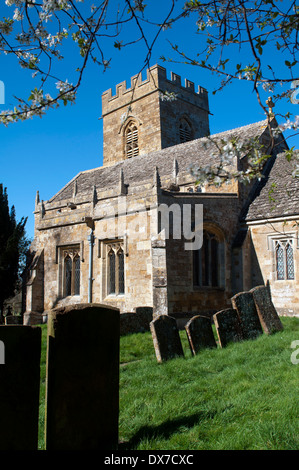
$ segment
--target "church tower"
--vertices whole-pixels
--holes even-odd
[[[141,74],[131,77],[131,85],[128,89],[125,81],[116,86],[116,94],[112,95],[111,88],[102,94],[103,140],[103,166],[110,166],[122,160],[155,151],[191,140],[199,138],[209,134],[209,114],[208,93],[204,88],[200,87],[195,91],[194,83],[186,79],[183,87],[181,83],[181,77],[171,72],[171,79],[167,79],[165,68],[156,65],[147,70],[147,78],[142,80]]]

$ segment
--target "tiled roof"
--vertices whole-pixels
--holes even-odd
[[[261,135],[265,130],[268,122],[264,120],[235,129],[212,135],[208,138],[202,138],[156,151],[119,162],[112,166],[106,167],[102,167],[80,173],[47,202],[53,202],[65,200],[71,198],[73,193],[74,182],[76,181],[78,194],[90,193],[93,186],[98,190],[104,190],[113,188],[119,183],[120,171],[122,168],[125,183],[133,186],[152,179],[154,174],[154,168],[157,167],[161,178],[164,176],[172,174],[174,166],[174,160],[177,160],[178,174],[178,178],[182,174],[189,172],[190,165],[197,165],[202,167],[210,165],[213,160],[216,165],[218,160],[216,146],[211,143],[209,139],[217,140],[238,137],[241,141]]]
[[[255,192],[245,218],[248,221],[295,215],[299,215],[299,178],[292,175],[296,166],[296,161],[299,156],[299,149],[289,162],[283,152],[274,157],[273,165],[268,177],[258,185]]]

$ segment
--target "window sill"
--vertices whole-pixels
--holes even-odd
[[[104,298],[106,299],[104,300],[124,300],[125,296],[125,294],[110,294]]]

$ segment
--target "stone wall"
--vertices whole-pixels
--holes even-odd
[[[299,315],[299,293],[298,289],[299,267],[298,228],[295,220],[278,221],[272,221],[262,223],[249,224],[252,242],[252,246],[258,260],[258,265],[264,284],[269,283],[272,297],[273,304],[280,315]],[[294,265],[295,271],[293,280],[277,280],[275,258],[274,241],[278,239],[290,238],[292,236],[293,244]],[[256,280],[254,275],[257,269],[253,269],[252,274],[253,280],[252,287],[261,284]]]
[[[189,313],[193,312],[209,314],[210,315],[229,304],[229,300],[232,294],[232,277],[231,254],[231,247],[238,228],[237,213],[238,215],[238,200],[236,195],[223,195],[216,198],[208,195],[193,195],[193,199],[179,194],[162,198],[160,199],[170,205],[174,202],[180,205],[183,213],[185,204],[191,204],[193,209],[195,204],[203,204],[203,228],[216,234],[223,243],[223,262],[219,267],[219,271],[222,279],[220,287],[194,287],[193,282],[193,250],[185,250],[185,245],[186,239],[183,238],[179,240],[171,238],[167,241],[167,272],[168,302],[169,314]],[[226,217],[229,212],[230,216]]]
[[[93,302],[102,303],[119,308],[121,312],[133,312],[138,305],[153,306],[152,281],[152,253],[151,238],[157,231],[155,215],[157,204],[157,190],[150,181],[147,185],[137,186],[128,195],[121,195],[118,187],[114,188],[114,197],[107,191],[98,191],[98,202],[88,201],[85,193],[77,197],[73,209],[67,201],[62,203],[50,202],[45,203],[43,213],[40,202],[36,209],[36,236],[32,249],[43,254],[43,268],[40,272],[41,280],[36,274],[38,270],[36,263],[32,267],[33,274],[27,282],[27,313],[34,311],[33,306],[35,301],[33,293],[38,291],[43,294],[43,301],[37,312],[48,311],[55,307],[88,302],[89,290],[89,276],[90,252],[92,248],[92,284],[91,293]],[[125,275],[125,293],[121,295],[110,295],[108,291],[108,275],[107,248],[112,242],[120,245],[124,253]],[[65,297],[63,291],[63,262],[62,253],[65,248],[76,246],[80,255],[80,294]],[[91,247],[88,239],[91,233],[90,220],[93,225],[94,243]]]

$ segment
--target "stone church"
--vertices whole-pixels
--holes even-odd
[[[26,284],[26,305],[24,324],[40,323],[49,310],[57,306],[91,302],[117,307],[122,312],[135,312],[137,307],[152,307],[154,315],[169,314],[178,318],[192,316],[196,313],[212,314],[229,306],[232,295],[262,284],[269,284],[273,302],[280,314],[299,315],[299,246],[298,231],[299,209],[299,180],[292,177],[292,163],[288,163],[283,153],[289,147],[281,136],[264,168],[265,177],[248,185],[236,181],[218,186],[206,184],[199,186],[190,170],[190,166],[204,167],[218,161],[214,142],[235,137],[241,142],[256,137],[267,148],[270,143],[267,120],[206,137],[209,133],[209,106],[207,90],[187,80],[182,85],[180,76],[173,73],[169,79],[163,66],[155,65],[148,70],[146,79],[134,75],[129,87],[123,82],[102,94],[103,140],[103,166],[80,173],[48,201],[41,200],[37,191],[35,207],[35,236],[31,248],[31,259]],[[246,169],[247,160],[245,154],[233,163],[235,170]]]

